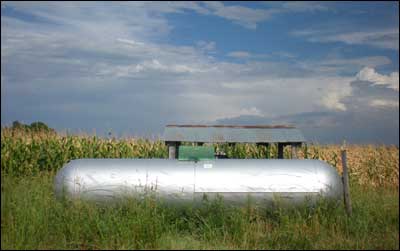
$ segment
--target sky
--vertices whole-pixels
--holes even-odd
[[[160,137],[166,124],[289,124],[300,128],[309,141],[321,143],[340,143],[344,140],[357,144],[399,144],[399,2],[393,2],[16,2],[1,1],[1,126],[9,126],[16,120],[25,123],[40,121],[59,131],[82,132],[105,135],[109,132],[117,136]]]

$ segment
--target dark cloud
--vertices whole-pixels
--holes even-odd
[[[266,124],[287,124],[294,125],[302,130],[303,134],[309,142],[313,142],[325,144],[327,143],[340,144],[345,140],[350,143],[355,144],[368,144],[372,143],[379,144],[392,144],[399,145],[399,121],[398,110],[385,110],[372,120],[369,116],[351,113],[330,112],[324,113],[317,112],[311,113],[298,114],[291,116],[268,118],[260,116],[242,116],[234,118],[217,120],[217,124],[249,125]]]
[[[374,100],[381,99],[389,101],[393,101],[398,102],[399,100],[399,92],[395,90],[387,87],[389,85],[373,85],[373,83],[366,81],[354,81],[349,84],[352,88],[352,96],[346,97],[341,100],[345,105],[351,109],[366,110],[363,112],[367,112],[371,110],[370,102]]]
[[[352,96],[343,98],[342,101],[346,106],[348,110],[339,112],[331,111],[302,113],[284,116],[278,116],[271,118],[260,116],[240,116],[235,118],[221,119],[216,121],[217,124],[246,124],[250,125],[263,124],[289,124],[294,125],[302,130],[306,138],[310,141],[322,143],[341,143],[345,140],[350,143],[362,143],[391,144],[399,145],[399,109],[398,105],[399,99],[399,93],[395,90],[380,86],[373,85],[371,82],[359,81],[354,81],[351,83],[352,89]],[[390,105],[397,102],[397,106],[375,106],[371,105],[371,101],[376,99],[388,101]]]

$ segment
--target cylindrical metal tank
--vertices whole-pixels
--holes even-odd
[[[106,201],[127,196],[140,196],[147,192],[152,192],[159,198],[171,203],[188,202],[200,202],[205,196],[212,198],[219,194],[225,202],[236,204],[247,203],[249,199],[258,205],[267,205],[277,201],[294,205],[299,205],[306,201],[312,202],[321,197],[334,200],[340,199],[342,195],[342,184],[341,179],[336,170],[325,162],[317,160],[301,160],[289,159],[285,160],[255,159],[221,159],[202,161],[182,161],[171,159],[80,159],[69,161],[58,173],[55,180],[55,191],[58,198],[64,195],[68,198],[79,198],[89,200]]]

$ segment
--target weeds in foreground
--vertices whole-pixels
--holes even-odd
[[[399,249],[399,209],[398,191],[391,191],[387,189],[367,188],[353,184],[351,189],[353,201],[353,216],[348,218],[341,203],[337,207],[321,202],[316,208],[303,207],[292,209],[262,209],[254,207],[250,204],[240,207],[233,207],[225,204],[222,198],[205,201],[198,206],[188,205],[179,207],[165,204],[151,197],[141,200],[133,199],[108,205],[78,201],[56,200],[53,193],[53,175],[41,175],[28,178],[2,177],[1,215],[2,223],[1,246],[6,249],[169,249],[216,249],[220,248],[237,249]]]

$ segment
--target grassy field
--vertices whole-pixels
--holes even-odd
[[[399,148],[394,146],[352,145],[348,146],[348,164],[350,169],[353,210],[352,218],[347,217],[342,206],[335,208],[323,202],[315,209],[303,208],[296,210],[260,210],[250,205],[244,208],[232,208],[227,206],[220,200],[205,202],[198,208],[176,208],[168,207],[150,197],[143,201],[126,201],[113,206],[96,205],[80,201],[69,202],[55,200],[53,192],[53,180],[55,172],[71,159],[82,158],[165,158],[168,150],[161,141],[152,141],[132,139],[109,140],[91,136],[71,136],[46,133],[33,133],[11,130],[3,128],[1,132],[1,243],[2,249],[264,249],[399,249]],[[340,147],[333,145],[312,145],[299,150],[300,158],[314,158],[327,161],[341,172]],[[265,148],[244,144],[233,147],[225,145],[220,146],[231,158],[262,158],[266,155]],[[271,148],[272,157],[276,156],[276,148]],[[289,149],[285,149],[285,155],[289,155]]]

